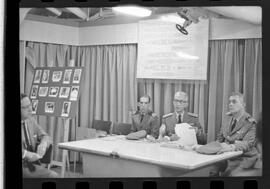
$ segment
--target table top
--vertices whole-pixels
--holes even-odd
[[[242,151],[227,152],[222,154],[214,155],[210,155],[200,154],[190,149],[188,150],[186,149],[162,147],[163,143],[155,143],[144,140],[128,140],[122,135],[118,135],[116,136],[108,136],[103,138],[99,138],[83,140],[61,143],[58,144],[59,148],[86,153],[98,154],[100,155],[109,156],[115,153],[120,158],[150,163],[168,167],[178,168],[191,170],[235,157],[241,155]]]

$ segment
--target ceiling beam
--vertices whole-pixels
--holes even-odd
[[[87,14],[79,8],[65,8],[68,10],[72,13],[79,17],[80,18],[84,20],[88,20],[89,18]]]
[[[32,8],[20,8],[19,10],[20,16],[19,20],[20,18],[20,25],[22,23],[25,18],[27,14]]]
[[[225,7],[204,7],[204,8],[209,10],[220,14],[224,16],[232,18],[241,20],[246,21],[253,24],[260,25],[262,20],[262,12],[261,7],[257,6],[235,6],[227,7],[223,6]]]

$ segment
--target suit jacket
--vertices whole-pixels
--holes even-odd
[[[201,126],[198,119],[198,116],[195,114],[184,111],[183,117],[181,121],[183,122],[181,123],[187,123],[192,126],[198,128],[198,130],[196,134],[198,143],[201,144],[205,144],[206,138],[205,134],[204,134]],[[175,134],[175,125],[178,123],[176,111],[163,116],[162,120],[162,124],[165,124],[166,128],[165,135],[170,136],[173,134]]]
[[[141,123],[141,115],[139,111],[136,111],[132,116],[132,121],[131,132],[136,132],[141,130],[145,130],[147,133],[147,134],[151,135],[156,138],[158,137],[159,131],[159,120],[157,114],[156,114],[151,111],[145,114]]]
[[[224,142],[230,144],[234,144],[236,148],[236,150],[240,150],[244,152],[243,156],[248,156],[250,157],[257,154],[257,151],[255,147],[256,141],[256,123],[255,119],[251,117],[248,113],[245,112],[236,124],[236,125],[233,130],[231,130],[232,120],[232,115],[226,116],[224,123],[221,127],[220,131],[217,137],[217,141],[222,142]],[[240,142],[235,143],[236,140]]]
[[[29,135],[29,141],[33,148],[34,153],[35,152],[38,144],[44,141],[48,143],[48,146],[52,144],[51,136],[50,138],[48,135],[36,121],[35,119],[31,117],[24,121],[27,126],[28,131]],[[23,126],[21,126],[22,128],[21,136],[22,142],[22,155],[26,149],[26,142],[24,133]]]

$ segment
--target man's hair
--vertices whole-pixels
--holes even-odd
[[[244,95],[242,93],[238,92],[232,92],[230,96],[230,97],[232,96],[236,96],[241,100],[239,101],[243,104],[244,108],[246,104],[245,103]]]
[[[185,97],[188,101],[188,97],[187,93],[186,93],[182,91],[177,91],[174,96],[174,100],[176,96],[183,96],[181,95],[185,96]]]
[[[141,98],[148,98],[148,101],[150,104],[151,100],[151,99],[149,95],[148,94],[144,94],[144,95],[140,97],[139,102]]]
[[[21,101],[23,98],[28,97],[25,93],[21,93],[21,99],[20,97]]]

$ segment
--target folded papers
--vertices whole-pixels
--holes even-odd
[[[180,124],[176,124],[175,129],[175,133],[181,138],[176,142],[179,144],[183,146],[192,146],[198,144],[196,136],[195,128],[194,130],[193,127],[186,123],[182,123]]]

